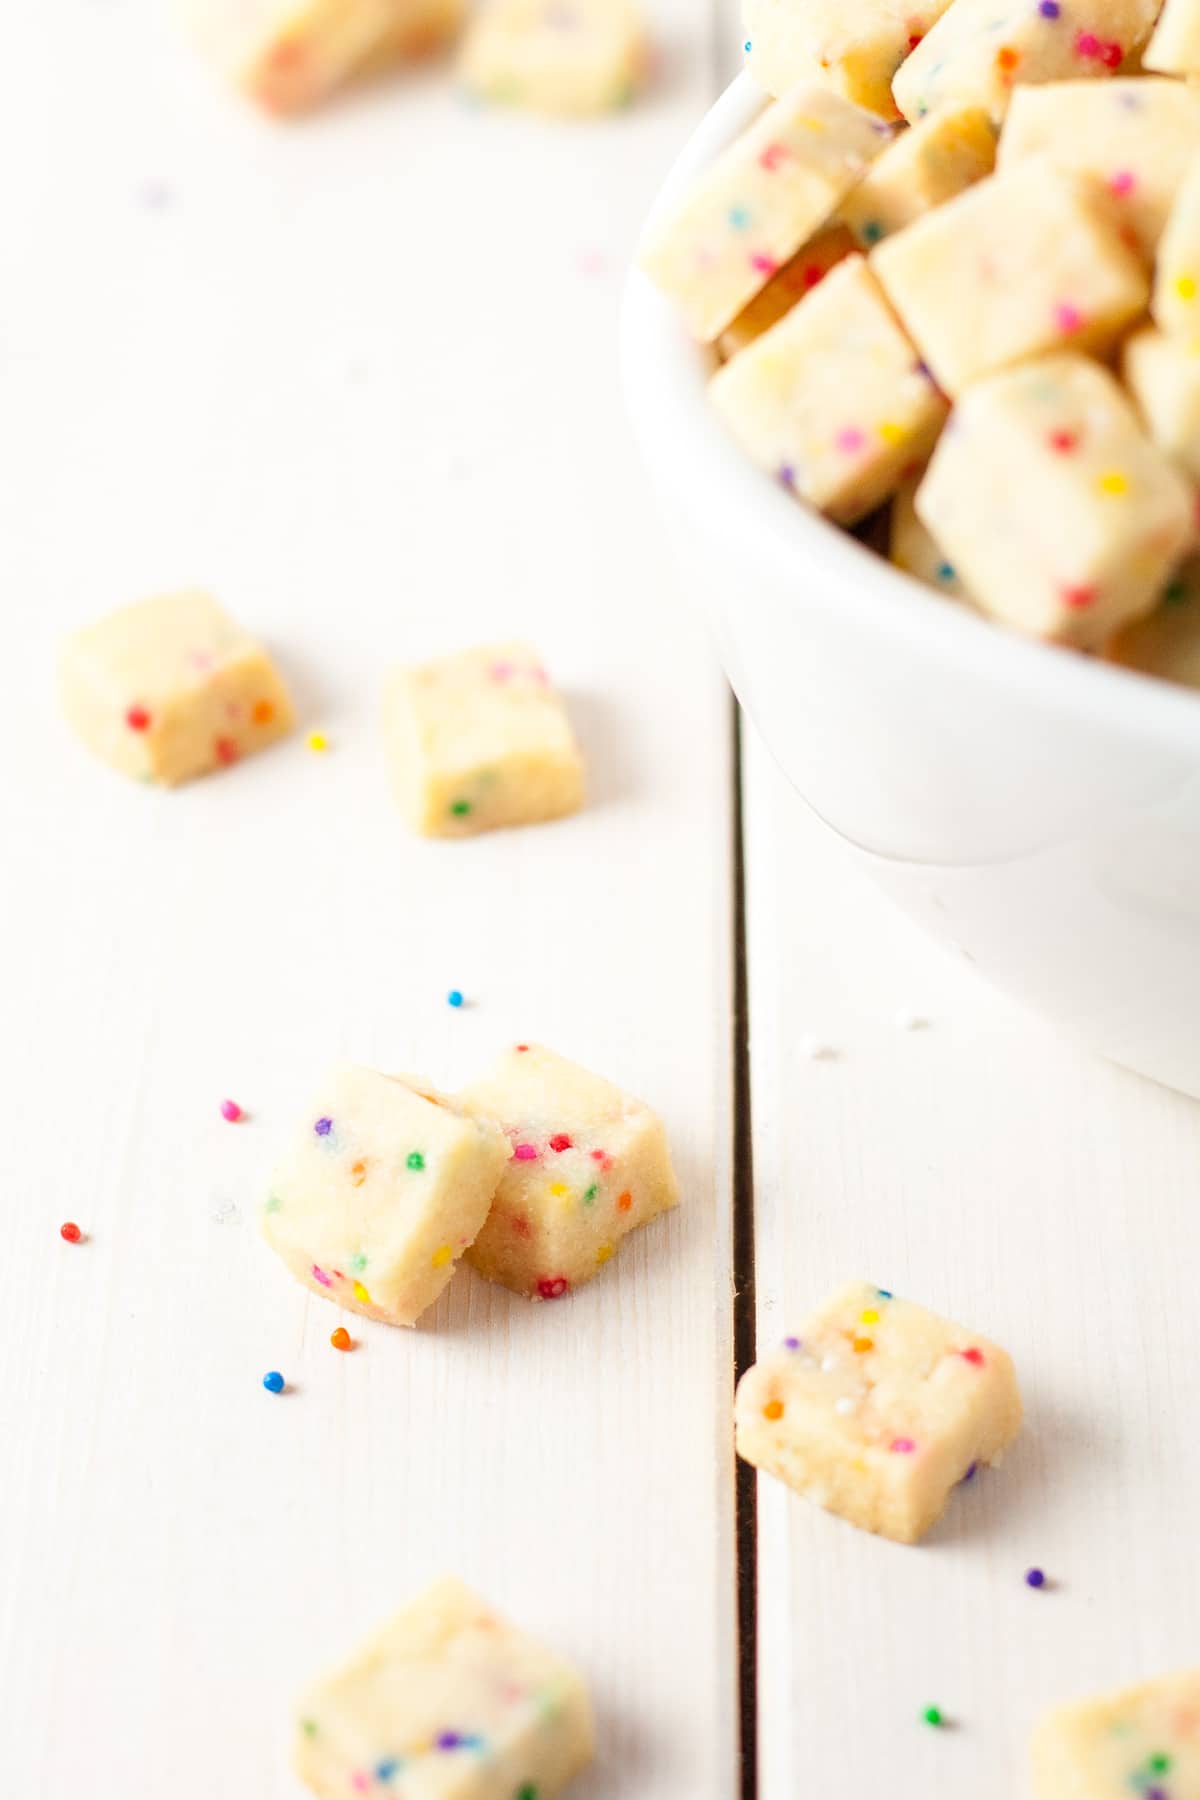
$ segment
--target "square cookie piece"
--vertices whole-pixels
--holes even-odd
[[[974,105],[948,105],[920,124],[899,134],[843,203],[839,215],[866,250],[991,173],[996,159],[996,132],[986,111]]]
[[[1102,353],[1146,306],[1149,283],[1138,256],[1125,244],[1101,197],[1085,179],[1058,171],[1044,159],[1032,157],[982,181],[884,242],[871,256],[875,272],[940,384],[953,395],[981,376],[1018,361],[1065,346]]]
[[[846,226],[836,223],[819,231],[766,285],[719,337],[718,346],[721,355],[727,360],[764,334],[823,280],[830,270],[855,250],[855,239]]]
[[[649,65],[649,43],[641,14],[631,0],[484,0],[465,36],[459,64],[460,79],[468,89],[483,98],[553,115],[586,115],[625,106],[644,83]]]
[[[1196,481],[1200,481],[1200,343],[1169,336],[1149,326],[1130,336],[1122,351],[1122,374],[1155,443]]]
[[[324,1299],[389,1324],[409,1326],[437,1299],[453,1274],[458,1261],[483,1224],[509,1158],[509,1145],[494,1124],[464,1114],[453,1102],[407,1078],[388,1076],[367,1068],[347,1066],[329,1076],[274,1177],[262,1215],[262,1234],[298,1279]]]
[[[396,23],[401,7],[397,0],[186,0],[194,36],[211,59],[258,104],[279,116],[299,113],[314,107],[352,77],[378,50]]]
[[[1153,35],[1145,51],[1144,66],[1149,69],[1168,74],[1192,77],[1200,74],[1200,0],[1166,0]]]
[[[1111,196],[1113,216],[1148,263],[1152,263],[1178,187],[1200,146],[1200,94],[1178,81],[1141,77],[1102,83],[1074,81],[1024,87],[1015,92],[1001,138],[999,161],[1003,170],[1028,155],[1044,155],[1066,172],[1094,178]]]
[[[749,44],[748,67],[755,80],[771,94],[782,94],[798,81],[817,81],[883,117],[896,117],[891,83],[898,67],[946,10],[950,0],[806,0],[745,0],[743,15]]]
[[[907,1544],[918,1541],[942,1514],[953,1489],[979,1465],[996,1464],[1021,1425],[1022,1405],[1011,1358],[998,1346],[920,1307],[867,1284],[854,1284],[841,1291],[799,1332],[747,1370],[739,1384],[735,1404],[736,1448],[744,1459],[857,1526]]]
[[[998,619],[1033,635],[1085,648],[1098,648],[1121,625],[1152,609],[1162,588],[1192,543],[1192,493],[1186,481],[1143,433],[1130,403],[1108,371],[1081,356],[1063,355],[1002,373],[972,387],[958,405],[915,498],[918,512],[979,605]]]
[[[1017,86],[1077,78],[1088,79],[1111,77],[1150,34],[1161,0],[1093,0],[1084,14],[1072,0],[955,0],[899,69],[892,88],[900,112],[913,123],[951,100],[984,106],[997,122],[1003,119]]]
[[[1128,1800],[1135,1795],[1145,1800],[1191,1800],[1200,1795],[1200,1667],[1089,1701],[1064,1707],[1047,1716],[1037,1730],[1033,1744],[1034,1785],[1038,1800]]]
[[[482,1275],[532,1299],[555,1299],[591,1279],[611,1259],[628,1233],[678,1204],[679,1193],[662,1121],[650,1108],[609,1083],[539,1045],[520,1045],[504,1054],[489,1075],[458,1094],[459,1106],[501,1125],[511,1145],[511,1156],[486,1223],[468,1253],[468,1260]]]
[[[398,1800],[553,1800],[592,1760],[594,1732],[590,1704],[583,1680],[569,1663],[499,1617],[463,1583],[449,1578],[434,1585],[380,1630],[345,1667],[314,1687],[301,1701],[293,1761],[300,1778],[323,1800],[351,1800],[355,1794],[390,1794]]]
[[[1105,658],[1121,666],[1200,690],[1200,559],[1192,559],[1170,580],[1154,610],[1120,631],[1105,645]]]
[[[60,685],[65,715],[78,736],[101,759],[136,779],[172,787],[233,763],[279,739],[294,727],[294,713],[287,689],[265,650],[246,634],[206,593],[183,591],[134,603],[75,633],[65,644],[60,661]]]
[[[1160,242],[1152,299],[1152,315],[1163,330],[1193,343],[1200,343],[1200,158],[1199,154],[1191,163],[1180,184]]]
[[[463,837],[490,829],[549,821],[577,811],[583,803],[583,762],[563,704],[534,651],[524,643],[505,643],[465,651],[419,667],[394,671],[385,702],[385,734],[393,784],[399,804],[413,828],[428,836]]]
[[[767,109],[746,134],[723,152],[695,185],[681,208],[652,229],[640,252],[641,266],[680,309],[695,338],[712,342],[830,217],[893,134],[885,122],[818,86],[804,83]]]
[[[774,474],[786,487],[841,524],[855,523],[890,495],[906,471],[925,461],[947,414],[946,403],[922,367],[919,355],[893,314],[864,257],[855,254],[837,265],[805,300],[716,374],[709,386],[713,402],[731,432],[758,465]]]
[[[893,564],[936,590],[945,597],[970,603],[962,582],[955,568],[917,515],[914,500],[925,471],[921,471],[906,478],[897,491],[892,506],[889,530],[889,557]]]

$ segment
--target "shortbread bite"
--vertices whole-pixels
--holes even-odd
[[[885,118],[897,116],[891,89],[896,70],[948,7],[949,0],[745,0],[743,14],[749,46],[748,66],[756,81],[770,93],[780,95],[801,80],[817,81]]]
[[[299,1280],[324,1299],[388,1324],[410,1326],[438,1299],[464,1252],[483,1225],[510,1155],[504,1135],[488,1121],[467,1114],[447,1097],[409,1077],[393,1076],[349,1065],[331,1073],[316,1096],[273,1180],[262,1214],[263,1236]]]
[[[1117,632],[1105,647],[1105,658],[1119,665],[1186,686],[1200,689],[1200,560],[1187,561],[1167,585],[1153,611]]]
[[[1092,1700],[1062,1707],[1045,1717],[1034,1735],[1032,1755],[1036,1800],[1130,1800],[1130,1796],[1142,1796],[1142,1800],[1195,1800],[1200,1794],[1200,1671],[1200,1666]]]
[[[1200,75],[1200,0],[1166,0],[1143,58],[1145,68],[1168,74],[1192,77]]]
[[[641,249],[641,266],[677,305],[694,336],[705,343],[715,340],[767,283],[828,220],[891,137],[891,128],[878,118],[814,84],[806,82],[775,103],[705,171],[680,207],[652,230]]]
[[[461,1091],[458,1105],[503,1127],[512,1151],[487,1221],[468,1253],[468,1262],[484,1276],[532,1299],[555,1299],[593,1278],[615,1254],[628,1233],[678,1204],[679,1192],[662,1121],[648,1106],[540,1045],[527,1044],[509,1050],[486,1077]]]
[[[1200,482],[1200,341],[1167,336],[1150,325],[1133,334],[1123,347],[1121,368],[1125,384],[1132,394],[1152,439],[1195,481]]]
[[[1148,38],[1162,0],[955,0],[897,72],[892,91],[900,112],[913,123],[951,101],[984,106],[996,121],[1002,120],[1018,85],[1111,77]]]
[[[563,704],[535,652],[525,643],[508,642],[461,652],[422,666],[393,671],[385,699],[385,734],[394,790],[412,828],[426,835],[463,837],[491,829],[548,821],[577,811],[583,802],[583,762]]]
[[[434,55],[456,37],[463,25],[467,12],[466,0],[393,0],[393,21],[387,32],[355,69],[355,79],[372,79],[396,70],[397,65]]]
[[[866,250],[991,173],[996,159],[996,132],[986,111],[973,105],[948,105],[929,118],[896,137],[841,206],[839,215]]]
[[[779,271],[720,335],[717,347],[725,360],[734,355],[774,325],[825,277],[830,270],[855,250],[855,238],[845,225],[835,223],[819,232]]]
[[[352,1800],[355,1794],[389,1794],[397,1800],[553,1800],[593,1759],[594,1733],[589,1697],[580,1675],[565,1660],[507,1622],[461,1582],[449,1578],[435,1584],[387,1624],[340,1670],[317,1684],[301,1700],[292,1757],[298,1776],[323,1800]]]
[[[632,0],[483,0],[466,32],[458,70],[465,87],[483,98],[554,115],[587,115],[625,106],[645,82],[651,57],[644,17]]]
[[[735,1405],[736,1448],[742,1458],[859,1527],[903,1543],[916,1543],[942,1515],[953,1489],[981,1465],[996,1465],[1021,1426],[1022,1404],[1012,1361],[1003,1349],[915,1304],[866,1283],[844,1288],[802,1328],[746,1371],[738,1386]]]
[[[76,733],[99,758],[133,778],[170,787],[232,764],[274,742],[294,728],[294,711],[286,686],[267,653],[204,592],[185,591],[136,602],[75,633],[64,646],[60,660],[60,685],[65,715]]]
[[[841,524],[855,523],[889,496],[907,471],[925,461],[947,414],[946,403],[923,368],[920,357],[892,313],[864,258],[856,254],[839,264],[807,298],[715,375],[709,388],[718,413],[749,456],[796,494]]]
[[[184,0],[195,36],[210,58],[255,101],[273,114],[288,115],[309,111],[354,77],[397,26],[399,0]]]
[[[1130,402],[1109,372],[1087,358],[1066,354],[1021,366],[973,385],[958,404],[916,496],[916,509],[980,606],[1001,621],[1032,635],[1085,648],[1099,648],[1119,627],[1148,612],[1193,542],[1193,493],[1188,483],[1143,432]]]
[[[1027,155],[1046,155],[1061,170],[1094,178],[1110,198],[1114,218],[1150,264],[1153,260],[1177,190],[1200,145],[1200,94],[1179,81],[1140,77],[1103,83],[1074,81],[1024,87],[1015,92],[1000,141],[999,168],[1006,169]]]
[[[1151,310],[1156,321],[1163,330],[1190,342],[1200,343],[1200,158],[1199,154],[1192,162],[1177,191],[1160,243],[1155,275]]]
[[[872,254],[872,268],[942,388],[954,396],[983,375],[1038,354],[1066,347],[1102,354],[1145,308],[1149,284],[1139,256],[1125,244],[1104,200],[1088,180],[1056,169],[1044,158],[1030,157],[980,182],[883,242]]]
[[[955,568],[919,518],[914,505],[915,495],[924,474],[923,470],[907,477],[900,485],[892,502],[889,532],[889,557],[893,564],[935,589],[946,598],[969,602],[962,582]]]

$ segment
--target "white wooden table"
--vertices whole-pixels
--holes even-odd
[[[42,0],[7,19],[0,130],[0,563],[9,649],[3,729],[6,1313],[0,1356],[0,1791],[19,1800],[297,1800],[283,1750],[294,1691],[436,1573],[454,1569],[579,1660],[594,1681],[602,1752],[579,1800],[751,1800],[772,1800],[879,1793],[1003,1800],[1020,1791],[1026,1729],[1044,1700],[1196,1657],[1196,1541],[1200,1112],[1066,1046],[922,940],[835,857],[749,736],[737,842],[733,718],[702,629],[676,586],[619,411],[613,352],[620,275],[653,187],[726,65],[734,25],[690,0],[659,0],[668,66],[656,99],[617,121],[572,129],[466,110],[434,72],[404,80],[295,131],[270,128],[225,95],[189,57],[157,0]],[[270,1156],[324,1065],[344,1054],[454,1084],[519,1035],[539,1036],[648,1097],[668,1115],[686,1202],[569,1304],[533,1308],[465,1274],[416,1333],[356,1324],[353,1356],[328,1349],[336,1314],[285,1279],[251,1229]],[[1031,1426],[1003,1473],[978,1482],[921,1552],[870,1541],[768,1485],[743,1484],[741,1563],[742,1645],[729,1410],[736,1359],[840,1280],[863,1273],[960,1315],[1012,1346],[1025,1379]],[[130,596],[204,582],[275,646],[329,755],[292,745],[172,796],[129,787],[86,759],[58,722],[50,672],[62,632]],[[375,709],[385,663],[511,632],[534,637],[567,690],[594,768],[593,805],[574,822],[461,846],[417,843],[399,828],[382,774]],[[1020,1577],[1035,1561],[1060,1585],[1032,1596]],[[933,1702],[957,1723],[936,1735],[918,1717]],[[217,1112],[230,1094],[251,1116],[233,1128]],[[260,1387],[270,1367],[292,1384],[280,1401]],[[923,1032],[897,1029],[899,1008],[929,1017]],[[735,1015],[749,1000],[749,1061]],[[810,1036],[840,1053],[808,1061]]]

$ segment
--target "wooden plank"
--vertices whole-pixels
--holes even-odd
[[[0,1345],[0,1765],[21,1800],[104,1793],[292,1800],[281,1741],[294,1692],[431,1576],[454,1569],[579,1660],[594,1679],[603,1749],[579,1799],[725,1800],[735,1765],[727,1031],[729,764],[725,691],[700,628],[666,600],[672,580],[621,416],[612,363],[620,273],[656,182],[706,95],[709,63],[689,0],[662,0],[663,34],[691,46],[655,99],[621,119],[571,129],[471,111],[430,71],[293,130],[270,128],[210,83],[151,0],[113,0],[102,8],[26,8],[9,31],[3,137],[10,172],[0,205],[5,327],[0,443],[0,578],[10,611],[9,778],[4,785],[9,1310]],[[562,1305],[532,1307],[463,1274],[428,1326],[408,1335],[355,1324],[363,1348],[340,1358],[327,1343],[339,1315],[292,1284],[257,1241],[252,1214],[274,1152],[325,1065],[343,1054],[457,1083],[520,1035],[542,1038],[642,1094],[666,1112],[686,1196],[679,1212],[630,1243],[606,1278]],[[52,650],[66,628],[140,593],[200,581],[274,644],[330,754],[313,756],[300,740],[227,776],[169,796],[127,787],[68,742],[49,697]],[[589,811],[563,826],[443,847],[406,837],[385,789],[376,712],[385,663],[511,632],[532,636],[567,690],[594,768]],[[259,1385],[267,1368],[285,1371],[294,1391],[275,1401]],[[229,1093],[251,1117],[232,1129],[216,1110]],[[75,1250],[58,1240],[66,1217],[89,1234]]]
[[[760,1728],[763,1800],[793,1800],[797,1793],[1008,1800],[1025,1790],[1026,1741],[1036,1716],[1055,1702],[1193,1661],[1200,1590],[1191,1498],[1200,1483],[1199,1394],[1191,1296],[1200,1277],[1194,1201],[1200,1170],[1200,1108],[1093,1058],[980,983],[961,960],[925,939],[844,859],[749,732],[746,782],[759,1342],[775,1342],[830,1288],[860,1276],[906,1293],[1000,1340],[1016,1357],[1028,1407],[1028,1426],[1004,1465],[961,1493],[924,1547],[909,1551],[853,1531],[764,1477],[759,1482]],[[926,1705],[939,1705],[956,1728],[936,1733],[920,1722]],[[1053,1587],[1033,1594],[1022,1581],[1029,1565],[1045,1567]],[[832,1046],[835,1059],[811,1060],[805,1040]],[[897,1014],[925,1016],[928,1029],[903,1030]]]

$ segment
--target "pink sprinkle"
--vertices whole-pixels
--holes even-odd
[[[1059,302],[1054,309],[1054,316],[1057,327],[1065,334],[1073,334],[1081,328],[1083,323],[1083,316],[1079,308],[1069,302]]]
[[[1098,591],[1094,586],[1080,585],[1067,585],[1060,591],[1064,605],[1072,610],[1085,610],[1094,604],[1098,596]]]
[[[754,253],[750,259],[751,265],[756,271],[769,276],[774,274],[778,270],[779,264],[773,257],[760,253]]]
[[[602,251],[595,249],[588,249],[580,252],[577,259],[577,265],[580,273],[591,276],[598,275],[604,273],[607,267],[607,258]]]
[[[521,1143],[516,1146],[513,1152],[514,1159],[522,1161],[530,1161],[537,1160],[538,1154],[537,1149],[530,1143]]]
[[[770,172],[776,171],[782,162],[787,159],[789,153],[786,147],[773,142],[760,154],[759,161],[761,167]]]
[[[355,1772],[352,1776],[352,1783],[357,1792],[367,1792],[369,1787],[369,1777],[365,1774],[361,1772]]]
[[[545,686],[549,685],[550,679],[548,672],[544,667],[538,666],[531,670],[531,678],[541,685]]]
[[[489,672],[492,680],[499,682],[504,682],[510,679],[514,672],[513,664],[502,661],[492,664]]]
[[[838,433],[835,441],[838,449],[844,452],[852,453],[862,449],[866,441],[864,433],[856,427],[846,427]]]
[[[1100,39],[1092,32],[1081,32],[1077,35],[1075,47],[1078,55],[1088,59],[1096,59],[1101,55],[1102,47]]]
[[[220,1109],[222,1117],[229,1122],[237,1122],[243,1118],[243,1111],[239,1104],[231,1099],[226,1099],[222,1101]]]
[[[899,1454],[913,1454],[916,1450],[916,1443],[909,1438],[896,1438],[890,1446],[892,1453]]]
[[[1112,192],[1118,196],[1125,196],[1131,193],[1136,185],[1136,178],[1133,172],[1128,170],[1121,170],[1113,174],[1109,184]]]
[[[312,1267],[312,1275],[321,1285],[327,1288],[332,1286],[331,1277],[317,1265],[315,1263]]]

